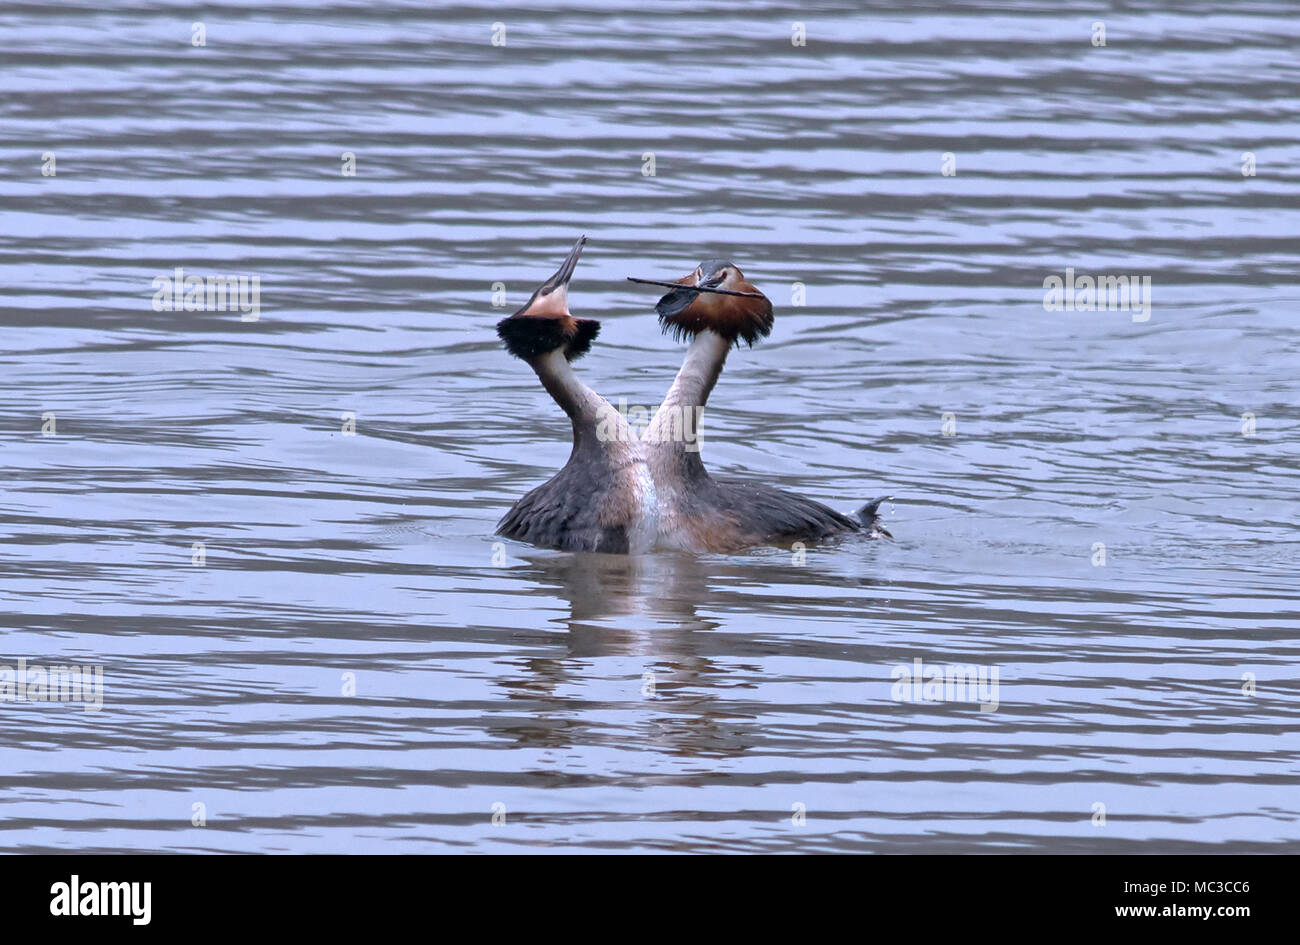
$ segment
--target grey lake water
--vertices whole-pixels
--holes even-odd
[[[1300,19],[1292,2],[653,3],[109,2],[0,7],[0,850],[14,851],[421,852],[1215,852],[1300,850],[1300,443]],[[614,403],[654,407],[678,368],[684,347],[658,332],[654,291],[624,277],[677,278],[706,256],[731,257],[776,304],[773,336],[732,356],[704,419],[704,457],[712,471],[761,479],[846,510],[883,494],[893,537],[726,555],[593,556],[546,551],[493,537],[499,516],[566,461],[570,427],[529,370],[500,349],[493,325],[523,303],[582,233],[590,238],[569,295],[573,311],[604,326],[579,375]],[[172,311],[155,299],[179,266],[185,275],[257,277],[257,309]],[[1148,308],[1053,306],[1044,286],[1068,271],[1149,285]],[[102,706],[19,697],[19,659],[25,682],[64,664],[102,671]],[[996,699],[904,685],[918,661],[926,673],[974,666]]]

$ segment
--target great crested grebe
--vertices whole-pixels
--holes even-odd
[[[876,517],[881,498],[865,505],[850,517],[817,502],[758,482],[711,476],[704,467],[697,445],[674,431],[685,416],[699,417],[719,377],[730,350],[743,340],[749,347],[771,332],[775,318],[770,301],[728,260],[708,259],[675,283],[657,283],[677,286],[659,300],[655,308],[664,332],[691,339],[683,364],[643,437],[659,503],[658,546],[694,551],[727,552],[762,544],[788,545],[796,541],[813,541],[841,533],[865,531],[873,537],[889,535]]]
[[[630,431],[624,417],[577,377],[569,363],[585,354],[601,328],[597,320],[575,318],[568,310],[567,289],[586,239],[581,236],[557,272],[540,287],[522,308],[497,324],[497,331],[508,352],[532,366],[546,390],[572,421],[573,449],[565,466],[555,476],[520,499],[499,522],[498,534],[545,547],[565,550],[639,554],[651,550],[655,540],[653,483],[639,442]]]
[[[762,544],[787,545],[849,532],[865,532],[873,537],[889,535],[876,517],[879,498],[849,517],[807,498],[755,482],[709,476],[686,426],[698,419],[730,351],[742,339],[749,345],[770,333],[774,317],[770,301],[728,260],[707,260],[677,282],[632,279],[673,287],[655,306],[664,332],[691,339],[683,365],[645,432],[637,437],[617,410],[577,378],[569,362],[585,354],[600,329],[597,321],[573,317],[567,307],[567,289],[586,237],[581,237],[557,272],[518,311],[498,324],[497,332],[509,352],[532,366],[547,391],[572,420],[574,447],[564,469],[516,503],[498,524],[498,534],[550,548],[637,554],[658,548],[699,552],[731,552]]]

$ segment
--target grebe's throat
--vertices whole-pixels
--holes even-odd
[[[690,345],[683,363],[660,408],[651,422],[649,429],[667,433],[666,422],[672,419],[666,408],[703,408],[721,373],[732,343],[711,330],[704,330],[696,335]]]
[[[649,463],[657,483],[662,483],[667,497],[709,478],[700,454],[699,428],[704,406],[721,373],[733,342],[710,330],[704,330],[696,335],[689,346],[685,359],[661,406],[656,412],[644,435]]]

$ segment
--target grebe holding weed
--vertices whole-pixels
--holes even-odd
[[[729,354],[743,340],[749,347],[770,333],[775,319],[771,302],[728,260],[708,259],[684,277],[655,305],[662,329],[678,339],[690,338],[685,360],[645,436],[648,458],[659,501],[658,546],[691,551],[729,552],[764,544],[788,546],[796,541],[813,541],[848,532],[888,535],[875,516],[880,499],[863,506],[854,516],[846,516],[815,501],[759,482],[709,475],[698,450],[666,429],[676,416],[702,413]]]

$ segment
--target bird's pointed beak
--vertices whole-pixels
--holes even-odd
[[[557,271],[540,289],[552,291],[567,286],[572,277],[586,241],[585,235],[579,238]]]
[[[586,241],[585,235],[579,238],[557,271],[536,290],[526,304],[510,317],[543,317],[552,318],[568,316],[567,289]]]

